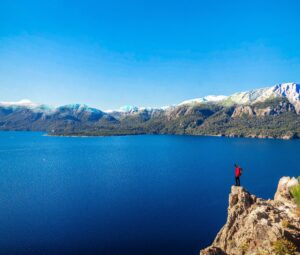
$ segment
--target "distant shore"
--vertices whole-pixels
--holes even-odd
[[[78,137],[82,138],[95,137],[99,137],[120,136],[127,136],[148,135],[164,135],[185,136],[194,136],[213,137],[217,137],[236,138],[242,138],[263,139],[271,139],[286,140],[290,140],[299,139],[299,137],[286,135],[281,137],[276,137],[260,135],[243,135],[229,134],[231,135],[219,134],[216,135],[212,134],[169,134],[165,133],[161,134],[154,134],[148,133],[150,134],[144,133],[140,133],[136,134],[101,134],[97,135],[93,134],[89,135],[87,134],[83,135],[79,134],[45,134],[42,136],[63,137]]]

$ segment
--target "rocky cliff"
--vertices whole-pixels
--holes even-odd
[[[300,254],[300,214],[299,209],[294,202],[289,190],[292,185],[297,185],[298,181],[295,178],[283,177],[280,181],[275,195],[274,200],[266,200],[259,198],[249,193],[242,187],[232,187],[229,199],[228,215],[226,223],[217,235],[211,246],[201,251],[199,255],[265,255],[270,254],[287,255]]]

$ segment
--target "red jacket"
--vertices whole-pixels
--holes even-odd
[[[237,166],[235,169],[235,177],[239,177],[241,175],[241,171],[240,167]]]

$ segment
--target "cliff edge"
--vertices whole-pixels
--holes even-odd
[[[267,255],[271,254],[286,255],[296,255],[300,254],[300,212],[290,193],[290,187],[299,183],[296,178],[284,177],[280,179],[277,190],[275,194],[274,200],[266,200],[259,198],[249,193],[242,187],[232,186],[229,198],[229,202],[227,222],[219,232],[216,237],[211,246],[205,249],[200,251],[200,255]]]

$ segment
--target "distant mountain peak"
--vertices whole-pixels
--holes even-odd
[[[228,96],[220,95],[210,95],[200,98],[198,98],[187,100],[184,101],[179,104],[178,105],[178,106],[185,105],[191,105],[200,103],[211,102],[218,102],[226,99],[227,97]]]
[[[133,112],[137,112],[139,109],[139,107],[132,105],[125,105],[119,108],[120,113],[121,112],[126,112],[124,113]]]
[[[146,111],[161,110],[166,109],[170,106],[160,107],[162,108],[143,107],[140,107],[132,105],[124,105],[118,109],[112,110],[107,110],[104,112],[109,113],[125,113],[123,114],[131,113],[135,113],[146,110]]]
[[[33,108],[39,106],[39,104],[35,103],[28,99],[23,99],[19,101],[8,101],[0,102],[1,107],[2,106],[11,107],[15,106],[26,107]]]
[[[117,109],[111,109],[104,111],[107,113],[132,113],[137,112],[141,109],[139,107],[132,105],[125,105]]]
[[[275,93],[277,93],[282,96],[287,97],[289,100],[294,101],[299,101],[300,99],[300,84],[294,83],[283,83],[281,84],[275,85],[273,88]]]
[[[172,105],[158,108],[142,107],[131,105],[126,105],[116,110],[104,112],[95,108],[90,107],[84,104],[72,104],[55,107],[34,103],[29,100],[23,100],[16,102],[0,102],[0,130],[32,130],[47,131],[58,134],[110,135],[139,134],[188,134],[232,136],[263,137],[281,138],[285,139],[300,138],[299,124],[300,118],[300,85],[295,83],[283,83],[272,86],[233,94],[229,96],[208,96],[184,101],[178,105]],[[240,122],[235,120],[240,118],[244,119]]]
[[[229,96],[221,95],[212,95],[186,100],[176,105],[152,108],[153,107],[140,107],[128,104],[123,106],[118,109],[104,111],[109,114],[113,114],[124,115],[133,114],[145,111],[151,112],[162,111],[185,105],[191,106],[203,103],[201,104],[210,103],[221,104],[225,106],[240,105],[251,105],[259,102],[263,102],[269,99],[284,97],[292,104],[294,105],[298,113],[300,112],[300,84],[293,82],[287,82],[268,87],[235,93]],[[70,104],[57,107],[53,107],[46,105],[35,103],[28,99],[24,99],[14,102],[0,102],[0,107],[20,107],[29,108],[35,111],[39,111],[54,112],[61,109],[67,109],[75,111],[79,111],[102,112],[102,111],[84,104]]]
[[[226,104],[249,105],[254,104],[259,102],[263,102],[269,99],[284,97],[292,104],[293,104],[298,112],[300,111],[300,84],[290,82],[288,83],[284,83],[278,84],[274,86],[264,88],[249,90],[251,91],[239,92],[235,93],[229,97],[225,100]]]
[[[88,112],[98,113],[102,113],[102,111],[98,109],[87,106],[89,105],[83,104],[69,104],[67,105],[61,106],[56,108],[56,110],[69,110],[77,112],[85,111]]]
[[[80,109],[84,109],[89,108],[86,104],[68,104],[66,105],[61,106],[58,108],[67,108],[76,110]]]

